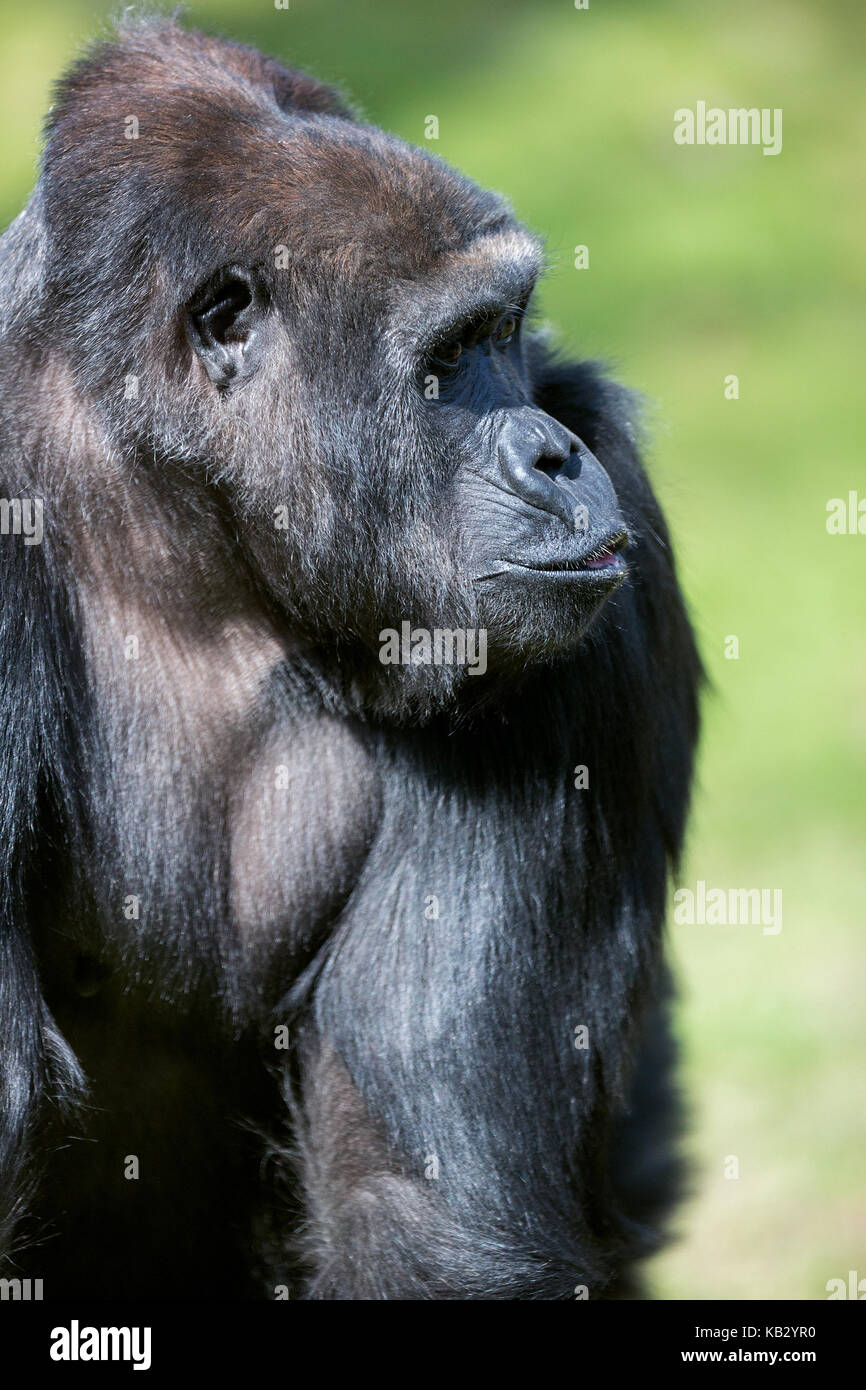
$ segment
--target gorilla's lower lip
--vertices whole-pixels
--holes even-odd
[[[539,565],[532,565],[509,562],[511,568],[518,569],[549,579],[563,579],[571,581],[584,581],[594,578],[612,580],[625,574],[627,566],[621,556],[616,556],[608,563],[591,565],[587,564],[571,566]]]
[[[589,552],[578,556],[537,563],[533,563],[523,560],[508,559],[507,563],[511,566],[544,574],[576,577],[582,574],[604,571],[620,572],[625,570],[626,563],[622,552],[627,543],[627,535],[623,532],[607,539]]]

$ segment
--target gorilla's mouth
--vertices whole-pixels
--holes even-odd
[[[623,552],[628,543],[628,534],[623,531],[603,540],[590,550],[573,557],[558,558],[554,560],[534,563],[525,561],[509,560],[509,564],[522,569],[529,570],[550,575],[566,575],[574,577],[586,572],[611,571],[612,575],[625,571],[626,564]]]
[[[606,546],[602,551],[580,563],[577,568],[588,570],[597,570],[619,565],[624,565],[625,561],[620,552]]]

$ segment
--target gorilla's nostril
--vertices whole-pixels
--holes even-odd
[[[562,459],[547,455],[543,455],[534,462],[533,467],[538,471],[553,479],[563,470],[564,465]]]
[[[571,481],[576,480],[580,475],[582,467],[583,461],[582,453],[580,447],[572,446],[568,456],[562,466],[561,471],[562,476]]]
[[[573,481],[579,476],[581,469],[581,459],[579,450],[572,447],[566,456],[561,453],[544,453],[533,464],[534,469],[542,473],[553,481],[563,478]]]

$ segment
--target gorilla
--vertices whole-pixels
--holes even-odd
[[[701,675],[663,518],[637,455],[634,398],[591,364],[563,360],[532,323],[542,248],[503,202],[430,155],[360,121],[338,92],[253,50],[156,19],[126,20],[58,83],[34,194],[0,241],[1,866],[0,909],[0,1275],[43,1280],[44,1296],[343,1300],[620,1298],[642,1296],[639,1261],[659,1244],[681,1179],[663,928],[668,875],[682,849]]]

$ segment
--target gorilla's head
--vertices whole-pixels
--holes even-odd
[[[479,189],[434,157],[355,121],[335,93],[243,48],[163,26],[156,46],[151,24],[79,66],[59,89],[45,161],[44,215],[60,246],[46,279],[55,324],[76,334],[79,383],[103,408],[120,457],[172,488],[188,485],[194,511],[211,506],[222,518],[227,562],[244,564],[293,639],[362,704],[411,708],[447,703],[469,679],[465,666],[382,665],[383,630],[484,630],[489,680],[571,651],[625,574],[626,527],[609,476],[586,443],[539,405],[540,352],[524,325],[542,264],[539,247],[499,197]]]

